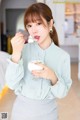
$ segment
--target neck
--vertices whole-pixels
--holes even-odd
[[[45,50],[46,49],[50,46],[52,42],[51,38],[47,39],[46,40],[46,41],[40,44],[39,43],[40,48],[41,48]]]

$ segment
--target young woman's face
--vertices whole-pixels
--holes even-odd
[[[37,43],[38,41],[38,44],[48,43],[46,42],[50,40],[49,31],[50,33],[50,26],[44,18],[43,20],[45,24],[45,25],[39,20],[35,21],[37,22],[32,22],[28,23],[27,28],[27,29],[29,33],[34,39]]]

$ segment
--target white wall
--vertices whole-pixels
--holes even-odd
[[[55,22],[55,26],[58,34],[59,40],[59,42],[61,45],[64,44],[64,27],[65,13],[64,15],[65,11],[65,4],[61,4],[57,3],[58,4],[54,3],[54,1],[53,0],[49,1],[51,0],[46,0],[46,4],[51,8],[53,14],[53,18]]]
[[[69,41],[68,39],[68,44],[66,44],[66,40],[64,34],[65,36],[64,31],[64,25],[65,21],[64,23],[65,19],[65,4],[54,3],[54,0],[45,0],[46,4],[51,8],[53,14],[53,18],[55,22],[55,24],[54,24],[56,28],[58,34],[59,40],[59,42],[62,48],[63,49],[69,53],[71,57],[71,61],[73,62],[77,62],[78,60],[78,51],[79,53],[78,48],[78,43],[75,43],[78,41],[74,38],[76,40],[73,41],[72,37]]]

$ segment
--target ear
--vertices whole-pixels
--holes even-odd
[[[50,30],[51,28],[52,30],[53,23],[53,19],[51,19],[49,23]]]

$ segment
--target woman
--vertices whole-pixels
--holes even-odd
[[[57,109],[56,98],[62,98],[66,96],[71,86],[72,82],[70,74],[70,56],[64,51],[60,48],[59,47],[57,34],[55,28],[53,24],[54,22],[50,8],[46,5],[42,3],[35,3],[30,6],[26,11],[24,17],[24,25],[29,34],[34,40],[34,42],[30,44],[29,43],[24,45],[25,41],[24,36],[21,32],[17,33],[12,39],[11,42],[13,50],[12,56],[11,56],[10,60],[9,65],[6,72],[6,78],[7,84],[10,88],[14,90],[17,97],[13,107],[12,114],[12,119],[10,120],[58,120],[58,113]],[[34,63],[34,68],[30,67],[33,69],[31,71],[29,65],[30,62],[32,66]],[[41,69],[36,69],[35,65],[36,66],[40,68]]]

